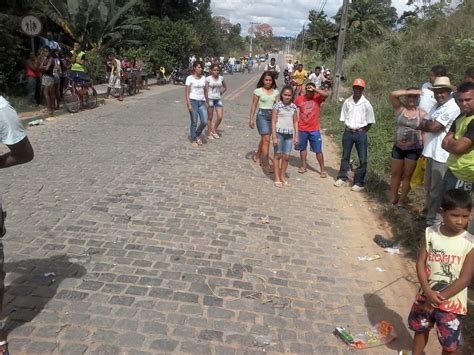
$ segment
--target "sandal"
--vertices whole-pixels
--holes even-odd
[[[308,170],[307,168],[303,167],[299,167],[298,169],[298,173],[302,174],[307,172]]]
[[[290,186],[290,184],[288,180],[284,180],[286,181],[283,181],[283,185],[286,186]]]
[[[323,178],[327,178],[328,174],[327,176],[327,172],[323,171],[322,173],[321,171],[320,177]]]
[[[279,181],[275,182],[274,181],[274,186],[280,188],[284,187],[283,186],[283,183]]]
[[[203,143],[201,139],[199,138],[198,137],[195,141],[198,145],[202,145]]]

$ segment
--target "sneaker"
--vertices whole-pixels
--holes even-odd
[[[219,134],[215,132],[212,133],[213,138],[218,139],[220,139],[221,138]]]
[[[341,179],[337,179],[334,183],[334,186],[339,187],[347,186],[347,182]]]
[[[364,187],[357,185],[353,185],[351,189],[351,191],[358,192],[360,192],[364,190]]]
[[[211,134],[207,135],[207,137],[208,140],[213,140],[214,138],[215,137]]]

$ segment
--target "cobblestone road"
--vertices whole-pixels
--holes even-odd
[[[386,318],[396,324],[400,340],[373,353],[386,353],[410,344],[410,336],[403,324],[416,288],[404,276],[413,274],[399,256],[384,255],[380,261],[361,263],[356,257],[381,251],[370,241],[380,228],[362,195],[332,187],[332,179],[321,179],[314,170],[300,176],[296,171],[297,160],[292,157],[289,170],[291,187],[274,189],[271,179],[250,162],[250,156],[257,143],[258,134],[247,127],[250,98],[257,77],[246,74],[226,77],[230,85],[221,140],[212,141],[194,150],[187,141],[189,119],[183,101],[183,89],[171,86],[157,88],[121,103],[111,101],[96,110],[61,117],[46,125],[33,128],[28,132],[37,156],[32,163],[2,172],[3,200],[9,214],[5,241],[7,278],[6,319],[12,353],[115,354],[191,353],[195,354],[276,353],[339,354],[347,351],[331,334],[335,326],[366,326]],[[337,164],[333,149],[326,144],[330,175],[334,175]],[[259,217],[268,218],[268,224],[259,224]],[[387,271],[381,273],[374,270],[378,265]]]

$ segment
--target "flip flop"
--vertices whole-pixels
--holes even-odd
[[[302,174],[307,172],[308,170],[307,168],[299,167],[298,169],[298,173]]]
[[[280,188],[284,187],[283,186],[283,183],[281,182],[274,182],[274,186]]]
[[[328,174],[327,176],[327,172],[321,172],[320,177],[323,178],[327,178]]]

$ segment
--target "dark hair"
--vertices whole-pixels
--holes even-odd
[[[210,68],[211,72],[214,68],[216,68],[220,69],[220,65],[216,63],[215,63],[211,65]]]
[[[465,72],[465,76],[467,76],[471,78],[474,78],[474,67],[472,67],[468,68]]]
[[[303,63],[298,63],[298,66],[303,66]]]
[[[465,82],[461,84],[460,84],[458,88],[457,87],[457,92],[460,93],[466,93],[471,90],[474,90],[474,82]]]
[[[290,102],[293,102],[294,98],[294,94],[293,87],[289,85],[286,85],[281,89],[280,94],[280,99],[283,103],[283,92],[287,90],[290,90],[292,94],[292,97]]]
[[[472,208],[472,201],[470,193],[463,190],[455,189],[451,189],[446,192],[443,196],[441,204],[441,207],[445,212],[451,210],[458,208],[465,209],[471,212]]]
[[[318,68],[321,72],[322,68],[320,66],[316,66],[315,70],[318,70]]]
[[[195,63],[194,61],[193,68],[193,69],[197,67],[199,65],[202,67],[200,68],[204,68],[204,63],[201,61],[196,61]]]
[[[270,76],[272,79],[272,86],[271,84],[272,89],[276,89],[277,87],[276,81],[273,73],[269,71],[265,71],[261,76],[257,84],[257,88],[260,88],[264,86],[264,81],[265,77]]]
[[[406,88],[407,92],[409,90],[417,90],[420,88],[413,86]]]
[[[437,77],[447,76],[447,70],[445,66],[441,65],[436,65],[431,68],[431,72]]]
[[[272,61],[277,60],[273,57],[269,60]]]

